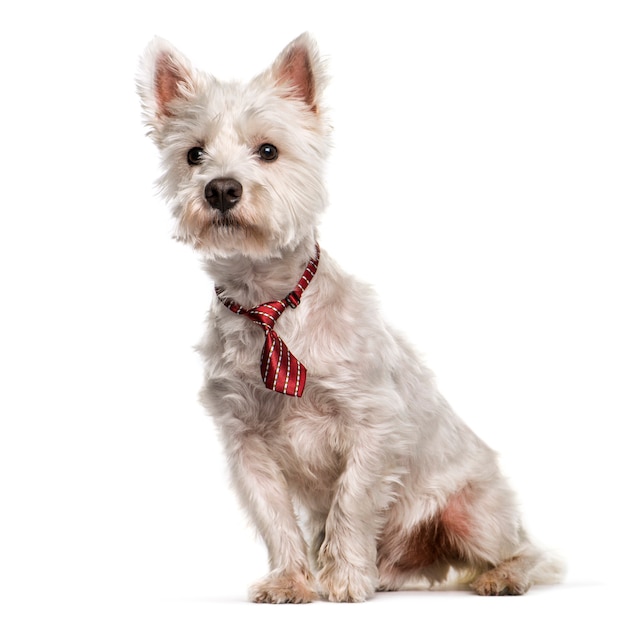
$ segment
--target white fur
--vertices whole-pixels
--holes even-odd
[[[270,573],[251,590],[252,599],[261,602],[308,602],[319,592],[333,601],[363,601],[377,589],[396,589],[409,580],[444,581],[451,567],[465,574],[479,594],[524,593],[532,583],[557,579],[558,567],[530,543],[522,528],[513,495],[498,469],[494,453],[458,418],[438,392],[432,376],[406,342],[382,320],[373,291],[346,275],[323,250],[318,271],[297,309],[287,309],[275,327],[291,350],[309,368],[307,385],[302,399],[286,397],[264,388],[259,371],[262,330],[214,300],[201,348],[207,377],[201,400],[220,428],[235,487],[269,549]],[[202,252],[207,271],[228,297],[247,307],[282,298],[294,288],[315,248],[318,221],[326,203],[323,176],[330,129],[320,98],[326,75],[315,45],[308,35],[302,35],[283,51],[271,68],[247,84],[223,83],[199,71],[165,41],[157,39],[147,48],[138,84],[147,126],[162,155],[164,171],[159,183],[177,221],[176,236]],[[208,205],[203,192],[208,182],[221,176],[237,179],[243,187],[242,200],[225,216]],[[276,162],[263,162],[256,151],[266,141],[280,150]],[[204,159],[199,165],[189,165],[186,153],[195,146],[203,147]]]

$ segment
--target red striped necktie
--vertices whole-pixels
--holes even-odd
[[[274,329],[275,323],[288,306],[295,308],[300,302],[302,294],[316,273],[320,255],[320,246],[316,244],[315,256],[310,260],[302,276],[294,290],[281,300],[267,302],[250,309],[246,309],[234,301],[222,298],[220,288],[216,286],[216,292],[221,302],[233,312],[246,317],[263,328],[265,335],[265,341],[262,352],[260,365],[263,382],[268,389],[291,396],[302,397],[306,380],[306,367],[294,357]]]

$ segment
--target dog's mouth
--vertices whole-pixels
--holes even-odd
[[[231,230],[236,230],[248,228],[244,223],[231,213],[229,212],[227,213],[221,213],[213,217],[211,221],[212,227],[217,228]]]

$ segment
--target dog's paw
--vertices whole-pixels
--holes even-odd
[[[486,572],[475,579],[469,586],[479,595],[484,596],[522,595],[527,592],[531,585],[528,579],[522,576],[512,576],[496,568]]]
[[[251,587],[250,592],[250,598],[253,602],[260,603],[283,604],[294,604],[309,603],[319,598],[313,587],[312,577],[307,574],[299,574],[290,575],[288,574],[271,574]]]
[[[372,597],[375,591],[376,585],[375,579],[366,572],[360,570],[346,565],[340,565],[336,563],[324,567],[320,572],[318,578],[322,595],[332,602],[363,602]]]

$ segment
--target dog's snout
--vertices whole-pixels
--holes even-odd
[[[205,188],[205,196],[210,206],[219,211],[225,213],[234,207],[238,203],[241,198],[243,190],[242,185],[236,180],[232,178],[215,178],[208,183]]]

